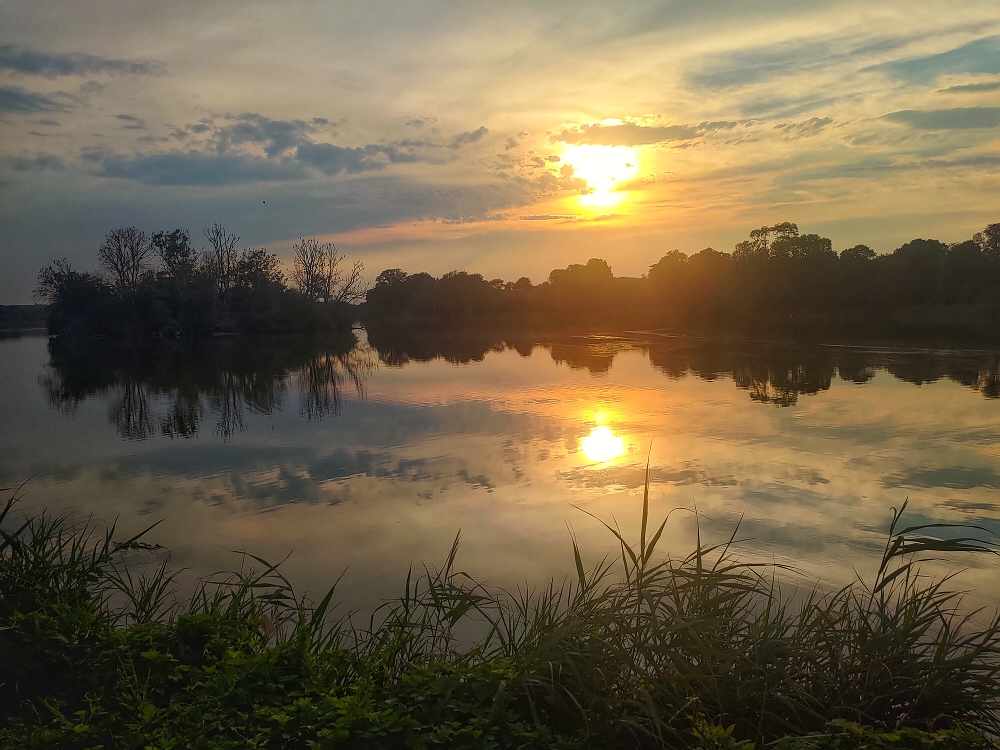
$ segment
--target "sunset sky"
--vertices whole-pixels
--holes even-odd
[[[433,2],[359,3],[311,0],[276,2],[0,0],[0,303],[28,303],[39,267],[65,255],[78,269],[93,270],[95,251],[108,230],[132,223],[148,231],[186,226],[199,241],[202,227],[215,221],[288,260],[291,243],[300,236],[321,236],[364,262],[370,279],[387,266],[442,273],[459,267],[491,277],[544,279],[551,268],[603,256],[618,275],[637,275],[674,247],[690,253],[709,245],[727,252],[754,227],[785,220],[832,238],[836,250],[863,242],[884,253],[917,236],[958,242],[1000,216],[1000,4],[991,2],[656,2],[605,3]]]

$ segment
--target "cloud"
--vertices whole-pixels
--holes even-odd
[[[753,47],[736,50],[709,58],[706,65],[700,70],[687,74],[688,82],[696,87],[710,87],[714,88],[742,86],[798,73],[830,59],[833,53],[829,43],[810,39],[762,47]]]
[[[81,53],[59,54],[47,53],[11,44],[0,45],[0,70],[7,70],[52,78],[71,75],[116,74],[145,75],[162,73],[162,66],[157,63],[145,61],[132,61],[109,59]]]
[[[509,218],[509,214],[501,212],[496,212],[487,211],[456,218],[440,218],[442,223],[448,225],[457,225],[490,222],[503,221]]]
[[[312,167],[329,176],[344,172],[348,174],[353,174],[384,169],[386,162],[378,158],[363,147],[342,147],[326,143],[304,142],[296,148],[296,157],[300,163]]]
[[[938,93],[969,93],[990,92],[1000,90],[1000,81],[991,81],[987,82],[979,82],[967,84],[952,85],[938,91]]]
[[[116,119],[125,123],[122,127],[124,129],[134,129],[136,130],[145,129],[145,123],[139,118],[135,116],[126,114],[120,114],[115,116]]]
[[[31,112],[66,112],[70,108],[47,96],[31,92],[16,86],[0,87],[0,112],[26,113]]]
[[[970,74],[1000,74],[1000,37],[992,36],[979,39],[942,53],[921,57],[890,62],[865,68],[864,71],[884,71],[895,77],[918,83],[928,83],[940,75],[965,73]]]
[[[84,160],[98,164],[100,176],[133,180],[147,184],[164,185],[219,186],[253,182],[283,181],[302,179],[308,175],[301,165],[289,159],[274,160],[242,154],[217,154],[194,151],[185,152],[174,151],[163,154],[126,156],[108,155],[98,152],[88,152],[84,154]]]
[[[790,123],[779,123],[774,126],[775,129],[780,130],[793,139],[807,137],[815,135],[832,123],[832,119],[829,117],[820,118],[815,116],[805,121]]]
[[[452,138],[447,147],[456,149],[465,144],[477,142],[490,132],[484,125],[475,130],[458,134]]]
[[[234,145],[250,143],[262,145],[267,156],[273,157],[296,147],[306,139],[307,134],[314,132],[324,125],[327,121],[275,120],[256,113],[244,113],[240,115],[226,117],[233,123],[215,129],[214,140],[218,150],[223,151]],[[212,130],[214,123],[202,121],[200,130],[197,125],[192,127],[193,132],[203,132]]]
[[[590,144],[614,146],[634,146],[665,142],[692,140],[712,132],[731,130],[740,124],[735,121],[722,121],[710,122],[706,121],[696,125],[682,125],[678,124],[662,126],[644,125],[632,122],[610,125],[599,123],[588,123],[573,129],[565,129],[554,136],[553,140],[573,144]]]
[[[4,157],[0,163],[16,171],[25,172],[32,170],[39,170],[50,169],[60,171],[66,169],[63,164],[55,155],[44,153],[37,153],[32,156],[23,155],[14,157]]]
[[[277,120],[255,113],[222,116],[223,125],[214,118],[205,118],[184,128],[174,128],[172,138],[190,143],[188,151],[174,150],[157,154],[120,155],[101,150],[92,150],[84,153],[84,160],[99,165],[98,175],[166,185],[224,185],[262,181],[299,180],[320,173],[327,176],[381,171],[390,165],[433,161],[419,151],[425,148],[441,149],[442,142],[406,140],[388,144],[370,144],[352,147],[314,141],[309,135],[328,129],[332,122],[324,118],[305,120]],[[133,115],[121,114],[115,116],[126,129],[145,129],[144,121]],[[481,139],[488,130],[484,128],[454,136],[452,143],[470,143]],[[166,137],[149,136],[141,140],[147,143],[169,141]]]
[[[705,56],[702,67],[685,75],[689,88],[735,88],[803,74],[817,74],[835,66],[847,64],[859,58],[887,52],[913,41],[913,37],[898,36],[890,38],[877,38],[860,41],[856,38],[842,37],[829,37],[825,39],[806,37],[768,45],[748,47]]]
[[[937,130],[991,128],[1000,127],[1000,107],[971,107],[929,110],[902,110],[884,115],[884,119],[906,125],[917,130]]]

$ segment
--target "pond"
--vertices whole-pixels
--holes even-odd
[[[978,534],[1000,533],[1000,360],[995,352],[927,350],[711,341],[649,333],[501,337],[361,330],[332,341],[219,339],[194,345],[153,341],[140,347],[28,337],[0,339],[0,487],[23,486],[22,511],[42,508],[118,525],[125,534],[159,522],[148,538],[169,548],[171,566],[185,568],[185,581],[240,566],[244,550],[277,562],[297,588],[319,595],[344,572],[337,594],[344,606],[364,610],[400,592],[409,567],[441,563],[460,531],[459,568],[498,586],[536,585],[573,571],[572,534],[591,564],[618,550],[600,518],[637,537],[647,459],[652,518],[670,517],[659,546],[664,554],[686,555],[696,543],[735,540],[734,549],[744,560],[782,563],[785,586],[838,585],[873,571],[893,512],[908,498],[909,522],[965,522],[982,527]],[[981,556],[943,560],[934,573],[961,567],[960,586],[991,608],[1000,600],[1000,562]]]

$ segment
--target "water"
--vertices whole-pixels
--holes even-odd
[[[871,572],[879,556],[892,508],[908,498],[910,522],[961,521],[1000,533],[1000,383],[996,353],[760,345],[692,341],[656,335],[495,338],[412,336],[375,331],[352,349],[352,341],[213,341],[194,348],[159,343],[133,351],[104,342],[66,344],[32,336],[0,340],[0,487],[24,486],[23,510],[49,509],[107,522],[117,518],[124,534],[159,521],[149,538],[170,548],[171,565],[186,568],[185,580],[240,566],[242,549],[276,561],[299,589],[319,594],[346,569],[339,591],[344,606],[365,609],[399,592],[409,566],[440,563],[461,529],[460,568],[499,585],[542,582],[572,571],[571,530],[591,563],[615,551],[608,533],[588,512],[637,535],[645,462],[649,454],[652,516],[671,514],[660,548],[674,555],[690,552],[699,529],[704,541],[725,542],[738,526],[736,550],[746,559],[773,561],[796,568],[782,577],[794,585],[837,585]],[[974,602],[995,606],[1000,598],[1000,562],[985,556],[942,561],[933,571],[965,567],[958,581]]]

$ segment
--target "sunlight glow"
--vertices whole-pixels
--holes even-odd
[[[638,150],[629,147],[594,145],[567,145],[561,159],[573,167],[575,177],[585,179],[592,192],[580,197],[580,203],[586,206],[604,207],[617,204],[625,197],[625,193],[616,189],[619,184],[632,178],[639,171]]]
[[[590,460],[596,462],[603,462],[611,460],[624,454],[626,449],[625,440],[621,437],[615,435],[609,427],[602,425],[594,428],[590,434],[583,438],[581,449],[585,456]]]

